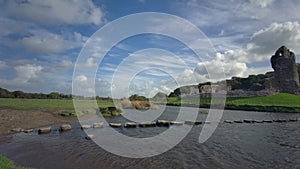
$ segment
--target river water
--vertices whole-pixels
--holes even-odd
[[[29,134],[21,133],[10,136],[0,136],[1,137],[10,137],[9,141],[0,143],[0,154],[12,159],[16,164],[29,167],[45,169],[77,169],[128,168],[200,168],[206,169],[219,168],[300,168],[300,121],[296,122],[274,123],[256,123],[250,124],[246,123],[238,124],[220,123],[214,133],[206,142],[201,144],[198,142],[199,134],[204,125],[198,125],[194,126],[188,135],[177,145],[172,149],[160,155],[152,157],[135,159],[118,156],[110,153],[101,148],[91,140],[86,140],[84,131],[80,130],[80,124],[72,124],[73,130],[61,133],[56,129],[49,134],[39,135],[35,132]],[[228,120],[251,119],[291,119],[300,118],[300,114],[274,113],[225,110],[221,121]],[[116,130],[126,135],[136,137],[148,137],[156,135],[166,130],[166,127],[139,128],[121,128]],[[177,117],[178,107],[168,107],[160,118],[173,120]],[[122,117],[108,119],[108,121],[119,122],[125,121]],[[198,120],[201,121],[205,120],[206,114],[198,114]]]

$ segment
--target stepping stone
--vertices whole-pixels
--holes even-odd
[[[254,120],[255,123],[263,123],[263,120]]]
[[[233,123],[233,121],[229,120],[224,120],[224,123]]]
[[[254,120],[250,119],[244,119],[243,122],[248,123],[254,123]]]
[[[173,125],[183,125],[184,123],[183,122],[175,121],[171,121],[170,124]]]
[[[156,122],[141,122],[140,124],[139,122],[139,127],[156,127]]]
[[[25,133],[31,133],[35,130],[33,129],[28,129],[23,131]]]
[[[38,134],[46,134],[51,132],[52,128],[50,127],[42,127],[44,128],[39,128],[38,130]]]
[[[272,120],[263,120],[264,123],[272,123],[274,121]]]
[[[124,127],[127,128],[136,128],[137,124],[138,123],[132,122],[125,122]]]
[[[297,122],[299,120],[297,119],[289,119],[289,122]]]
[[[60,126],[59,131],[67,131],[72,129],[71,125],[69,124],[64,124]]]
[[[109,123],[110,126],[116,128],[122,127],[122,124],[120,123]]]
[[[81,127],[82,131],[83,129],[87,129],[91,128],[91,125],[82,125]]]
[[[184,124],[189,125],[194,125],[196,123],[192,121],[185,121]]]
[[[243,120],[234,120],[235,123],[243,123]]]
[[[189,125],[199,125],[205,123],[209,123],[211,122],[207,122],[195,121],[185,121],[184,124]]]
[[[102,122],[98,123],[94,123],[93,125],[93,128],[102,128],[104,125],[104,123]]]
[[[17,133],[22,132],[25,130],[21,128],[13,128],[15,129],[11,129],[11,132]]]
[[[272,121],[280,123],[284,122],[287,122],[287,120],[285,119],[277,119]]]
[[[85,138],[85,139],[90,140],[94,138],[94,135],[90,134],[88,134]]]
[[[165,120],[157,120],[156,125],[159,126],[163,126],[167,127],[170,126],[170,122]]]

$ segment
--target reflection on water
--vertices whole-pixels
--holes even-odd
[[[73,124],[73,129],[67,132],[61,133],[57,130],[45,135],[38,135],[36,132],[28,134],[23,133],[14,135],[13,138],[0,144],[0,154],[8,157],[14,160],[16,164],[30,167],[51,169],[66,168],[74,169],[75,168],[91,169],[100,168],[300,168],[300,122],[279,123],[229,124],[225,123],[221,123],[211,138],[206,142],[202,144],[198,144],[198,138],[203,125],[194,126],[186,138],[179,144],[169,151],[163,154],[154,157],[141,159],[133,159],[117,156],[105,151],[96,145],[93,141],[84,139],[85,133],[79,129],[79,124]],[[256,119],[288,119],[300,117],[300,115],[294,114],[233,111],[226,111],[223,115],[223,120]],[[163,127],[157,127],[153,128],[132,128],[128,129],[122,128],[115,130],[132,137],[150,137],[162,132],[167,129]],[[164,119],[173,120],[177,117],[178,107],[168,107],[164,114],[159,118]],[[123,122],[123,118],[119,117],[108,120],[115,122]],[[203,121],[206,115],[199,113],[198,120]]]

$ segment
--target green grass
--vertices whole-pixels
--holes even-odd
[[[226,98],[226,107],[232,109],[248,110],[275,111],[285,111],[286,107],[289,109],[285,112],[296,112],[300,111],[300,96],[296,95],[289,94],[283,93],[271,96],[267,96],[248,98]],[[40,110],[61,111],[65,115],[75,115],[73,100],[63,99],[18,99],[4,98],[0,98],[0,108],[8,109],[27,110]],[[181,105],[181,100],[183,105],[188,106],[195,106],[199,105],[199,99],[195,98],[181,98],[183,99],[173,97],[168,99],[168,105],[172,105],[177,106]],[[98,106],[102,108],[115,106],[112,100],[97,100]],[[79,107],[82,108],[84,113],[85,108],[91,108],[92,104],[91,100],[82,100]],[[209,107],[211,100],[210,98],[200,98],[200,107]]]
[[[13,162],[7,158],[3,156],[0,156],[0,169],[30,169],[28,168],[27,168],[15,166]]]
[[[63,116],[76,116],[75,110],[74,109],[73,100],[69,99],[29,99],[9,98],[0,98],[0,108],[3,109],[25,110],[34,110],[53,111],[57,111],[61,112],[59,114]],[[81,113],[79,114],[88,112],[88,108],[89,109],[93,107],[92,101],[90,100],[80,100],[79,104],[80,110],[77,112]],[[109,107],[114,106],[114,104],[112,100],[97,100],[98,106],[101,108]]]
[[[226,104],[225,109],[244,110],[255,111],[278,112],[300,113],[300,96],[298,95],[289,94],[285,93],[281,93],[276,95],[248,98],[226,98]],[[168,98],[168,105],[179,106],[182,104],[184,106],[199,106],[199,102],[198,104],[199,99],[195,98],[181,98],[183,99],[172,97],[174,98]],[[200,107],[202,107],[209,108],[210,106],[211,98],[200,98]]]
[[[227,101],[228,104],[241,105],[260,106],[274,106],[293,107],[300,107],[300,96],[296,95],[288,94],[284,93],[280,93],[272,96],[266,96],[250,98],[237,99],[233,100]]]
[[[184,104],[182,105],[189,106],[195,106],[199,105],[199,101],[200,102],[200,106],[206,106],[211,104],[211,98],[182,98],[182,99],[174,97],[170,97],[169,99],[168,97],[168,104],[171,105],[179,105]],[[231,101],[237,99],[235,98],[227,98],[226,101]],[[215,99],[218,100],[218,98]],[[222,100],[224,99],[222,98],[221,98]],[[182,103],[181,102],[182,100]]]

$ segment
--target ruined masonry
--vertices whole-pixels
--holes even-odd
[[[296,63],[295,58],[295,54],[289,50],[289,49],[284,46],[282,46],[274,53],[276,54],[271,57],[271,63],[272,67],[274,70],[274,78],[270,79],[271,81],[270,87],[275,89],[279,91],[280,92],[290,93],[294,94],[299,92],[300,83],[299,85],[299,83],[300,65]]]

